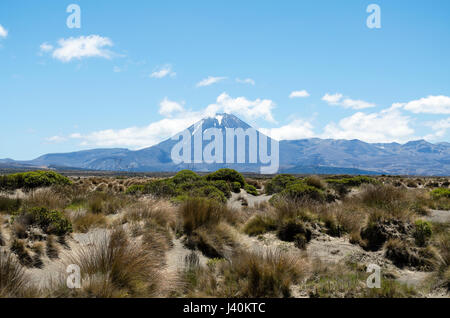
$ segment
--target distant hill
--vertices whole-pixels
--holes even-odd
[[[421,175],[450,175],[450,143],[444,142],[433,144],[423,140],[411,141],[405,144],[393,143],[368,143],[358,140],[340,140],[312,138],[297,140],[284,140],[279,142],[280,156],[280,172],[295,173],[332,174],[384,174]],[[133,151],[121,148],[109,149],[94,149],[69,153],[47,154],[30,161],[15,161],[11,159],[0,160],[0,168],[19,167],[73,168],[95,170],[141,172],[177,171],[181,169],[189,169],[199,171],[210,171],[225,167],[229,167],[244,172],[258,172],[258,166],[253,164],[175,164],[171,158],[171,150],[177,141],[170,138],[158,144],[141,150]],[[188,128],[191,133],[201,125],[203,133],[208,128],[217,128],[225,132],[225,128],[251,128],[248,124],[233,115],[227,114],[219,114],[213,117],[205,118]],[[246,147],[245,152],[248,159],[250,149]]]

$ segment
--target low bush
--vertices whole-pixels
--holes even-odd
[[[298,181],[298,179],[291,175],[287,174],[279,174],[273,178],[266,184],[265,189],[266,194],[270,195],[273,194],[282,192],[287,186],[292,184]]]
[[[8,198],[10,197],[0,196],[0,213],[11,213],[17,211],[21,207],[22,201],[22,200],[18,198],[14,199]]]
[[[353,177],[333,178],[326,179],[325,181],[331,185],[335,184],[339,184],[351,187],[355,187],[365,183],[372,184],[377,184],[378,182],[373,178],[365,176],[355,176]]]
[[[209,174],[206,176],[206,180],[210,181],[219,180],[223,180],[230,183],[235,182],[239,182],[242,188],[246,184],[245,181],[244,177],[238,172],[236,170],[230,169],[224,168],[226,169],[220,169],[214,172]]]
[[[13,190],[18,188],[31,189],[39,187],[47,187],[52,185],[56,185],[71,184],[71,181],[66,177],[62,176],[62,175],[52,171],[31,171],[33,172],[18,173],[4,176],[0,176],[0,188]]]
[[[438,188],[431,191],[431,194],[434,199],[446,198],[450,198],[450,189],[448,188]]]
[[[421,220],[417,220],[415,223],[415,229],[413,234],[415,239],[416,244],[419,246],[425,246],[432,235],[432,227],[430,222],[425,221]]]
[[[235,193],[240,193],[241,185],[239,182],[232,182],[231,185],[231,190]]]
[[[31,209],[22,211],[17,214],[13,215],[13,222],[18,222],[28,226],[34,225],[40,227],[44,232],[48,234],[63,235],[72,231],[72,226],[69,220],[65,216],[62,212],[55,210],[49,210],[46,208],[31,208]]]
[[[258,195],[257,189],[252,185],[248,184],[247,183],[244,187],[244,190],[249,194],[256,196]]]
[[[322,190],[316,188],[299,182],[288,186],[285,190],[282,191],[279,195],[290,200],[305,201],[309,200],[321,202],[325,201],[325,196]]]

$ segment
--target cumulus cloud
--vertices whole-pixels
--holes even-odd
[[[305,90],[301,90],[299,91],[295,91],[291,92],[291,95],[290,93],[289,98],[301,98],[308,97],[311,95]]]
[[[202,80],[195,85],[198,87],[202,87],[209,86],[213,84],[217,83],[226,79],[226,77],[216,77],[208,76],[207,78]]]
[[[78,59],[79,60],[83,58],[94,57],[99,57],[109,59],[114,55],[107,47],[113,47],[113,42],[109,38],[96,35],[91,35],[89,36],[81,36],[77,38],[71,37],[67,39],[60,39],[58,42],[58,47],[54,49],[52,45],[45,43],[41,44],[41,51],[46,52],[52,52],[52,57],[63,62],[69,62],[74,59]]]
[[[194,116],[185,116],[187,117],[169,118],[165,118],[159,121],[150,124],[144,127],[133,127],[115,130],[111,129],[103,130],[90,133],[85,135],[77,133],[71,135],[72,138],[81,140],[81,145],[85,146],[108,147],[124,146],[134,149],[138,149],[154,145],[164,140],[173,136],[177,133],[193,124],[201,118]]]
[[[407,103],[398,103],[394,105],[398,106],[402,106],[406,110],[416,113],[441,114],[450,114],[450,97],[442,95],[439,96],[430,96],[416,100],[411,101]]]
[[[205,114],[212,115],[218,112],[234,113],[243,117],[248,120],[253,120],[259,118],[263,118],[268,121],[275,122],[273,117],[272,110],[275,106],[275,104],[272,100],[266,99],[260,99],[250,100],[245,97],[241,97],[233,98],[226,93],[222,93],[217,99],[215,103],[208,106],[205,111]]]
[[[1,24],[0,26],[0,38],[5,38],[8,36],[8,32]]]
[[[167,76],[172,76],[172,77],[176,75],[176,73],[172,71],[172,69],[171,65],[166,65],[159,68],[155,71],[150,74],[151,79],[152,78],[156,78],[158,79],[163,78]]]
[[[279,140],[292,140],[315,137],[312,124],[310,122],[300,119],[296,119],[286,125],[276,128],[269,128],[271,129],[264,128],[258,129],[263,133],[274,139]]]
[[[184,103],[180,103],[164,98],[159,105],[159,113],[166,118],[152,123],[147,126],[141,127],[132,127],[121,129],[107,129],[86,134],[74,133],[69,136],[70,139],[79,140],[82,146],[109,147],[115,147],[119,146],[134,149],[142,148],[154,145],[178,133],[203,118],[209,116],[213,116],[219,112],[233,113],[247,119],[254,119],[261,118],[273,122],[272,110],[275,105],[271,100],[258,99],[252,100],[242,97],[232,98],[228,94],[224,93],[216,98],[216,102],[199,111],[191,111],[184,108]]]
[[[330,94],[326,93],[321,99],[331,105],[341,106],[345,108],[348,108],[358,110],[362,109],[369,108],[376,106],[375,104],[371,103],[361,100],[356,100],[345,97],[342,94],[338,93],[334,94]]]
[[[429,140],[433,140],[438,139],[444,136],[447,132],[447,130],[450,130],[450,117],[448,117],[448,118],[433,122],[430,122],[426,123],[426,126],[430,126],[434,133],[426,135],[425,139]]]
[[[159,113],[164,116],[171,117],[174,112],[178,112],[179,113],[184,112],[184,107],[179,103],[172,101],[171,101],[166,97],[160,104]]]
[[[348,117],[341,119],[337,124],[333,122],[325,126],[324,132],[321,137],[325,138],[342,139],[357,139],[369,142],[403,142],[407,141],[412,137],[414,130],[409,126],[411,119],[407,116],[402,115],[398,109],[392,107],[381,111],[367,114],[362,112],[358,112]]]
[[[236,78],[236,82],[238,83],[245,84],[249,84],[254,86],[255,85],[255,81],[254,80],[250,78],[242,79]]]

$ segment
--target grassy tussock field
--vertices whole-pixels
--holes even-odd
[[[0,297],[448,297],[450,285],[450,183],[448,178],[379,176],[307,176],[303,177],[284,174],[271,177],[254,176],[246,177],[231,169],[223,169],[203,176],[186,170],[171,176],[157,177],[135,176],[63,176],[55,172],[39,171],[0,176]],[[68,289],[66,267],[72,263],[80,266],[81,288]],[[367,288],[366,281],[370,274],[366,270],[370,263],[381,267],[381,288]]]

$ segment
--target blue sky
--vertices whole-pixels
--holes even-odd
[[[185,128],[200,118],[218,112],[230,112],[277,139],[324,138],[359,139],[370,142],[402,142],[423,138],[432,142],[450,141],[450,1],[356,1],[255,1],[137,1],[53,1],[1,0],[0,5],[0,158],[31,159],[45,153],[63,152],[102,147],[122,147],[137,149],[155,144]],[[367,28],[367,5],[378,4],[381,10],[381,29]],[[81,28],[68,28],[66,7],[73,3],[81,7]]]

